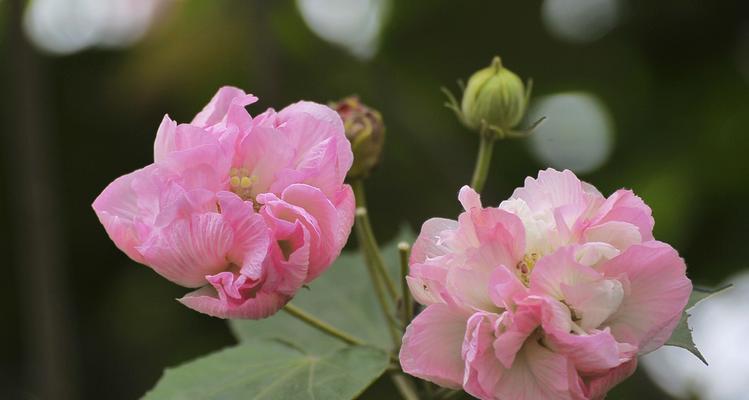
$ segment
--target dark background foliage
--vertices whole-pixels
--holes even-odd
[[[366,62],[314,35],[292,1],[175,1],[163,9],[141,41],[119,49],[90,49],[68,55],[53,55],[30,47],[20,25],[17,0],[0,1],[2,164],[0,168],[0,252],[3,256],[0,284],[0,398],[49,398],[126,399],[138,397],[154,384],[163,369],[235,342],[223,322],[188,310],[174,300],[186,291],[129,260],[111,244],[89,205],[111,179],[150,163],[153,137],[164,112],[180,121],[189,121],[221,84],[234,84],[261,97],[249,110],[254,113],[302,99],[326,102],[354,93],[383,113],[388,131],[384,162],[368,182],[370,211],[382,242],[393,236],[403,220],[416,229],[431,216],[454,217],[459,210],[455,192],[469,180],[478,141],[442,105],[444,98],[438,89],[486,65],[496,53],[520,76],[534,78],[537,96],[568,91],[585,91],[598,97],[608,110],[615,136],[612,152],[602,167],[581,175],[607,194],[621,186],[632,188],[652,206],[656,220],[655,237],[674,245],[687,260],[692,280],[710,286],[747,267],[745,249],[749,212],[745,204],[749,194],[746,161],[749,140],[749,9],[744,1],[663,1],[623,0],[618,24],[602,38],[588,43],[571,43],[553,35],[541,22],[540,1],[392,1],[376,55]],[[531,155],[526,141],[499,142],[484,195],[485,203],[494,205],[547,163]],[[611,398],[665,399],[641,371],[612,394]]]

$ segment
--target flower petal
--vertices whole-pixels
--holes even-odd
[[[585,207],[587,196],[595,196],[595,194],[584,188],[582,182],[569,170],[560,171],[551,168],[540,171],[537,178],[528,177],[525,179],[524,186],[515,190],[511,197],[524,200],[531,210],[535,212],[553,209],[558,207],[574,205]]]
[[[320,188],[326,195],[331,196],[342,184],[348,171],[351,167],[353,160],[353,155],[349,141],[346,139],[342,121],[337,113],[328,107],[317,103],[302,101],[291,105],[280,111],[277,115],[274,122],[279,135],[283,136],[293,157],[289,160],[288,169],[283,171],[278,177],[279,181],[274,184],[271,190],[279,193],[284,187],[293,183],[305,183]]]
[[[480,199],[480,195],[472,188],[466,185],[461,187],[458,196],[458,198],[465,211],[468,211],[475,208],[480,209],[482,208],[482,204]]]
[[[262,216],[255,212],[252,203],[248,201],[243,201],[234,193],[222,191],[216,195],[221,210],[221,214],[226,222],[232,229],[234,237],[233,245],[228,255],[229,260],[240,266],[240,271],[245,275],[259,281],[263,277],[262,264],[268,252],[270,241],[270,232],[264,222]]]
[[[637,355],[637,347],[626,344],[619,344],[611,334],[609,329],[593,331],[589,334],[581,335],[545,329],[548,339],[553,345],[555,351],[566,356],[571,360],[578,371],[585,373],[601,373],[629,361]]]
[[[572,364],[565,356],[555,353],[542,346],[535,340],[528,340],[518,354],[512,367],[504,373],[498,382],[493,393],[495,399],[532,400],[544,399],[573,400],[584,398],[580,380]]]
[[[405,332],[399,358],[403,371],[409,374],[435,383],[441,386],[457,389],[461,387],[464,373],[464,363],[461,356],[461,349],[466,330],[466,325],[469,315],[457,308],[442,304],[434,304],[429,306],[412,321]]]
[[[536,264],[531,273],[530,280],[530,289],[532,294],[547,295],[559,300],[565,299],[562,289],[562,285],[574,286],[580,284],[588,284],[602,279],[602,275],[591,268],[578,263],[575,259],[575,246],[568,246],[560,249],[555,252],[540,259]]]
[[[211,134],[202,128],[187,124],[178,124],[166,115],[158,129],[154,145],[154,161],[157,163],[164,161],[169,154],[173,152],[186,150],[205,145],[217,145],[220,143],[217,136]]]
[[[495,340],[493,346],[495,356],[505,368],[511,368],[518,353],[522,348],[528,338],[541,323],[542,316],[540,307],[534,305],[530,306],[521,306],[514,312],[506,312],[502,314],[502,318],[498,327]]]
[[[624,290],[621,283],[617,280],[613,279],[602,279],[594,282],[575,285],[561,284],[561,290],[566,303],[575,311],[577,323],[583,330],[587,331],[597,328],[615,312],[618,310],[624,298]]]
[[[528,296],[528,290],[519,279],[516,274],[512,273],[506,266],[502,265],[493,270],[489,280],[489,295],[495,306],[507,309],[514,310],[515,305],[521,300]]]
[[[240,122],[236,120],[243,116],[235,114],[237,108],[242,108],[257,101],[257,97],[247,94],[242,90],[238,88],[229,86],[225,86],[220,88],[203,110],[196,115],[191,124],[200,127],[209,127],[228,120],[233,120],[234,123],[244,124],[249,122],[249,120]]]
[[[645,204],[641,198],[637,196],[630,190],[620,189],[607,198],[598,211],[597,215],[591,222],[592,226],[602,224],[611,221],[617,221],[626,222],[637,227],[643,242],[653,240],[652,229],[653,231],[654,222],[651,209]]]
[[[224,220],[220,214],[214,213],[195,214],[189,218],[177,220],[136,248],[144,257],[144,262],[161,275],[170,280],[185,287],[200,287],[207,283],[205,277],[219,272],[227,268],[228,264],[226,257],[233,244],[234,237],[231,227]]]
[[[343,201],[345,209],[337,210],[331,201],[318,188],[303,184],[293,184],[285,189],[280,199],[273,194],[258,195],[258,201],[265,205],[261,212],[271,226],[277,226],[285,221],[290,222],[298,221],[304,226],[309,235],[310,254],[308,262],[309,268],[306,280],[308,282],[320,275],[340,253],[353,223],[353,193],[348,189],[341,194],[346,197],[338,200]],[[344,218],[340,218],[342,211],[346,214]]]
[[[482,399],[489,399],[494,398],[493,390],[505,370],[502,365],[498,363],[494,355],[493,343],[495,338],[494,334],[500,319],[495,313],[476,313],[468,320],[467,329],[462,349],[462,354],[465,361],[465,371],[463,388],[469,394]]]
[[[617,339],[639,346],[641,354],[655,350],[668,340],[686,305],[692,289],[692,283],[685,275],[686,265],[673,248],[664,243],[653,241],[631,246],[619,256],[607,262],[600,269],[606,276],[622,281],[625,292],[624,300],[618,310],[604,323],[611,327],[612,332]]]
[[[607,243],[622,251],[634,244],[641,243],[642,239],[639,228],[631,223],[620,221],[609,221],[590,227],[584,231],[584,240],[588,242],[602,242]]]
[[[445,290],[445,285],[447,278],[447,269],[440,265],[422,264],[411,264],[410,269],[410,275],[406,277],[407,284],[415,300],[421,304],[426,305],[437,303],[454,303]]]
[[[151,228],[147,225],[139,224],[140,220],[152,221],[158,213],[158,201],[160,193],[160,185],[150,185],[151,190],[143,190],[139,191],[134,188],[134,182],[140,179],[150,179],[157,167],[152,164],[144,168],[122,176],[110,183],[95,200],[91,205],[110,238],[116,246],[136,262],[144,263],[143,257],[136,248],[149,234]]]
[[[220,318],[245,319],[261,319],[272,315],[283,307],[291,298],[279,293],[262,291],[258,292],[254,297],[248,298],[240,303],[232,303],[223,301],[219,299],[215,289],[211,286],[207,286],[187,294],[178,300],[184,305],[199,312],[212,316]]]
[[[433,258],[447,254],[449,249],[445,244],[446,237],[445,233],[457,229],[458,225],[458,221],[442,218],[431,218],[422,225],[421,230],[412,248],[410,259],[410,264],[420,263]]]
[[[613,369],[607,371],[605,374],[587,378],[586,391],[588,398],[592,400],[603,400],[610,389],[633,374],[637,365],[637,358],[635,357],[628,361]]]

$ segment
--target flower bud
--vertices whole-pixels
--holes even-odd
[[[330,103],[331,108],[337,111],[344,123],[345,135],[351,143],[354,159],[353,164],[347,176],[353,179],[366,178],[380,160],[385,138],[385,129],[381,114],[377,111],[362,104],[356,96],[349,96],[336,103]]]
[[[517,125],[522,120],[526,110],[527,98],[525,86],[521,80],[516,74],[502,66],[500,59],[497,55],[493,60],[491,65],[474,73],[469,80],[462,98],[461,110],[464,122],[469,128],[479,130],[488,127],[502,131],[508,131]]]

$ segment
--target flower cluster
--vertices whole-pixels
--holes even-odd
[[[620,190],[606,198],[590,185],[579,180],[571,171],[541,170],[537,179],[527,178],[524,187],[516,189],[511,198],[497,207],[483,208],[477,193],[468,187],[461,188],[459,199],[466,211],[456,220],[434,218],[425,223],[412,251],[408,284],[416,300],[427,307],[408,326],[399,358],[405,372],[450,388],[462,388],[480,399],[601,399],[609,389],[633,373],[638,355],[657,349],[670,337],[693,289],[682,260],[670,245],[653,240],[652,230],[654,222],[649,208],[629,190]]]
[[[276,312],[305,284],[316,278],[333,262],[346,242],[353,223],[354,197],[350,187],[342,183],[352,163],[352,152],[338,113],[325,106],[310,102],[297,102],[277,112],[271,109],[252,118],[245,107],[258,99],[234,87],[223,87],[190,124],[178,124],[166,115],[158,130],[154,146],[154,163],[115,180],[94,200],[93,207],[113,242],[133,260],[148,266],[167,279],[185,287],[199,288],[178,300],[188,307],[207,314],[224,318],[263,318]]]

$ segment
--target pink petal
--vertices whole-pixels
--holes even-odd
[[[531,306],[527,307],[520,307],[516,312],[507,312],[503,313],[493,346],[495,358],[506,368],[511,368],[518,353],[522,348],[527,339],[540,324],[542,319],[541,308],[536,306]]]
[[[617,191],[610,196],[601,206],[596,217],[592,220],[591,225],[596,225],[611,221],[617,221],[626,222],[637,227],[643,242],[653,240],[652,229],[653,231],[654,221],[651,210],[642,200],[631,191],[622,189]]]
[[[308,278],[309,274],[309,262],[311,250],[310,232],[298,221],[293,224],[294,229],[290,235],[285,237],[276,235],[279,238],[288,243],[290,248],[294,249],[289,255],[285,254],[285,250],[281,249],[280,246],[272,246],[270,255],[266,260],[266,265],[270,272],[267,284],[279,292],[292,295],[303,286],[304,282],[309,282]]]
[[[602,375],[597,375],[586,379],[587,382],[585,391],[589,399],[594,400],[603,400],[610,389],[630,376],[635,371],[637,364],[637,358],[635,357],[628,361],[613,369],[609,370]]]
[[[549,255],[542,257],[536,264],[531,273],[530,280],[530,287],[531,293],[541,295],[547,295],[559,300],[565,299],[562,289],[562,285],[574,286],[581,284],[588,284],[602,279],[602,276],[592,268],[579,264],[575,259],[575,247],[569,246],[560,249]]]
[[[639,228],[631,223],[619,221],[610,221],[590,227],[584,231],[584,240],[588,242],[602,242],[607,243],[622,251],[634,244],[641,243],[642,239]]]
[[[353,155],[349,141],[346,139],[342,121],[336,112],[328,107],[316,103],[303,101],[291,105],[285,108],[278,113],[275,120],[276,129],[285,139],[293,156],[290,161],[289,169],[279,176],[280,182],[275,184],[271,190],[278,192],[282,190],[284,186],[294,183],[305,183],[320,188],[326,195],[331,196],[334,191],[338,190],[353,162]]]
[[[190,218],[177,220],[159,232],[137,248],[143,256],[145,263],[154,269],[157,273],[174,282],[186,287],[199,287],[206,284],[205,276],[217,273],[228,267],[226,257],[233,244],[234,236],[231,228],[224,220],[220,214],[214,213],[192,215]]]
[[[505,371],[495,387],[493,399],[534,400],[543,399],[568,400],[584,398],[581,385],[581,381],[572,364],[565,356],[555,353],[542,346],[535,340],[528,340],[518,354],[511,369]]]
[[[291,222],[298,221],[304,225],[310,236],[310,250],[308,282],[320,275],[332,262],[339,254],[351,229],[353,210],[353,193],[347,189],[342,195],[347,197],[340,200],[344,202],[345,209],[338,211],[335,206],[318,188],[303,184],[294,184],[285,189],[280,199],[271,194],[265,194],[258,196],[258,200],[265,205],[262,212],[265,218]],[[346,214],[343,220],[339,219],[342,211]]]
[[[186,306],[201,313],[220,318],[245,319],[261,319],[272,315],[283,307],[291,298],[280,293],[260,291],[253,297],[247,299],[240,303],[235,303],[223,301],[217,297],[216,291],[213,287],[207,286],[188,294],[177,300]]]
[[[449,269],[447,273],[446,288],[451,298],[455,299],[460,305],[469,309],[477,311],[483,310],[488,311],[499,311],[499,308],[493,303],[489,293],[489,283],[492,272],[492,268],[464,268],[456,266],[456,267]]]
[[[261,214],[271,232],[271,245],[264,266],[268,273],[268,278],[264,285],[286,294],[293,295],[308,279],[312,246],[316,243],[318,234],[315,230],[310,231],[305,223],[294,216],[287,219],[285,213],[293,214],[299,212],[280,200],[276,200],[261,209]]]
[[[458,198],[465,211],[468,211],[474,208],[482,209],[482,205],[479,194],[472,188],[466,185],[464,185],[459,192]]]
[[[556,352],[566,355],[572,362],[578,371],[586,373],[601,373],[629,361],[636,356],[637,348],[626,344],[620,345],[611,334],[608,328],[601,331],[593,331],[589,334],[581,335],[552,330],[550,331],[545,328],[549,340],[553,345]]]
[[[407,328],[404,336],[399,358],[403,371],[409,374],[435,383],[441,386],[457,389],[461,387],[464,373],[464,365],[461,355],[461,349],[466,330],[466,325],[469,315],[457,308],[442,304],[434,304],[429,306],[416,317]]]
[[[346,184],[341,187],[334,195],[331,200],[337,211],[337,231],[333,234],[335,243],[342,248],[347,243],[354,223],[356,206],[355,201],[355,197],[351,186]]]
[[[255,212],[252,203],[248,201],[242,201],[236,194],[229,192],[219,192],[216,196],[224,219],[233,231],[234,239],[233,245],[227,258],[240,267],[240,272],[259,281],[263,276],[262,264],[268,252],[270,241],[270,232],[264,222],[262,216]]]
[[[540,171],[537,178],[528,177],[525,179],[524,186],[515,190],[511,197],[524,200],[533,211],[541,211],[574,204],[580,205],[584,203],[587,196],[591,195],[590,190],[585,190],[581,181],[570,170],[558,171],[550,168],[545,170]]]
[[[624,290],[620,282],[614,279],[602,279],[595,282],[572,285],[562,284],[561,289],[563,297],[568,305],[575,311],[578,325],[585,331],[598,328],[605,321],[614,313],[618,310],[624,298]]]
[[[448,254],[449,248],[445,246],[445,241],[444,232],[456,230],[458,225],[457,221],[443,218],[431,218],[422,225],[421,230],[412,248],[410,259],[410,264],[421,263],[429,259]]]
[[[528,290],[519,279],[516,274],[503,265],[496,268],[492,273],[489,282],[489,295],[495,306],[507,309],[514,310],[515,305],[521,300],[528,296]]]
[[[136,191],[133,186],[134,181],[141,179],[148,179],[156,167],[151,165],[118,178],[108,185],[95,200],[92,206],[110,238],[116,246],[136,262],[143,263],[143,257],[136,248],[149,234],[150,228],[143,226],[142,230],[138,228],[138,221],[144,218],[152,221],[158,212],[159,188],[155,186],[153,191],[146,193]],[[144,196],[150,201],[144,201]]]
[[[446,287],[451,297],[466,307],[478,310],[497,311],[490,295],[489,285],[492,272],[498,267],[504,265],[516,265],[523,255],[524,245],[524,232],[522,223],[517,216],[496,208],[472,208],[459,216],[459,227],[449,245],[456,250],[450,261],[450,269],[447,275]]]
[[[407,284],[415,300],[421,304],[426,305],[437,303],[453,303],[445,289],[445,285],[447,278],[447,269],[440,265],[422,264],[411,264],[410,269],[410,275],[406,277]]]
[[[210,145],[219,145],[220,142],[218,137],[199,127],[186,124],[178,124],[166,115],[158,129],[154,145],[154,161],[158,163],[164,161],[170,153],[180,151],[188,150],[199,146]]]
[[[608,243],[602,242],[587,242],[577,247],[575,254],[575,258],[577,262],[583,265],[596,268],[598,266],[602,263],[619,255],[620,251],[615,247]]]
[[[226,189],[229,171],[232,165],[232,154],[220,143],[203,145],[183,150],[171,152],[157,164],[160,168],[172,174],[177,182],[185,189],[203,189],[215,192]]]
[[[625,297],[617,312],[612,315],[607,322],[617,340],[640,346],[641,355],[661,346],[670,336],[689,298],[692,288],[691,282],[686,276],[686,265],[673,248],[664,243],[652,241],[629,247],[625,252],[603,265],[600,270],[608,277],[623,281]]]
[[[462,354],[465,361],[465,371],[463,388],[469,394],[482,399],[489,399],[494,398],[493,391],[495,387],[505,370],[494,356],[493,345],[495,332],[499,319],[496,314],[488,313],[476,313],[468,320],[467,329],[462,349]]]
[[[232,165],[236,167],[245,167],[256,180],[252,188],[254,193],[262,193],[270,191],[271,186],[278,180],[283,178],[284,171],[290,168],[295,154],[295,150],[285,136],[280,133],[275,126],[256,126],[239,142],[236,155]],[[286,186],[273,193],[279,194]]]
[[[230,86],[225,86],[220,88],[203,110],[196,115],[191,124],[200,127],[209,127],[218,123],[225,122],[229,119],[241,124],[249,123],[249,119],[245,122],[236,120],[243,117],[239,114],[234,114],[238,108],[244,109],[244,107],[257,101],[257,97],[247,94],[243,90]]]

